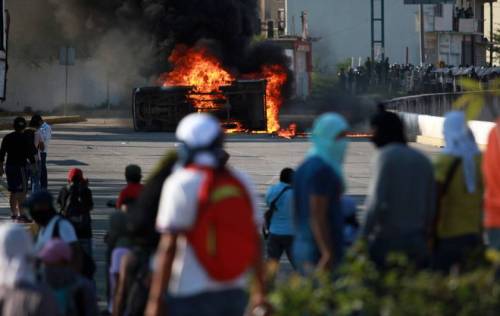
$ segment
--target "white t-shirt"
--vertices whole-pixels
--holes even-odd
[[[188,230],[194,225],[196,219],[198,207],[198,195],[205,176],[203,171],[180,168],[167,178],[163,186],[156,223],[157,230],[161,233],[170,232],[180,232]],[[197,259],[195,253],[183,234],[178,237],[176,254],[174,259],[169,286],[169,294],[173,296],[189,296],[204,292],[214,291],[232,288],[244,288],[246,284],[245,274],[229,282],[219,282],[211,279]],[[257,196],[254,191],[253,186],[248,177],[237,171],[231,170],[234,176],[240,180],[249,193],[253,205],[255,222],[260,227],[260,218],[257,206]]]
[[[52,239],[54,235],[54,231],[57,220],[58,224],[59,231],[58,238],[68,244],[78,241],[75,230],[71,224],[65,219],[58,215],[55,215],[49,222],[46,227],[40,228],[37,238],[36,242],[35,247],[36,252],[38,252],[43,248],[46,243]]]
[[[48,145],[51,139],[52,135],[52,129],[50,125],[45,122],[44,122],[40,128],[39,127],[39,132],[42,140],[44,144],[44,150],[41,152],[47,152],[48,150]]]

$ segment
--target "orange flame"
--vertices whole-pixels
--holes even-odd
[[[230,85],[234,78],[229,72],[224,69],[219,61],[204,48],[188,48],[183,45],[177,45],[168,59],[175,68],[170,72],[163,75],[161,79],[163,86],[192,86],[197,95],[190,95],[194,105],[198,110],[206,108],[215,108],[217,105],[214,100],[223,98],[222,94],[219,88],[226,85]]]
[[[289,139],[295,138],[297,135],[297,124],[295,123],[291,123],[288,128],[289,129],[280,129],[277,133],[278,136],[281,137]]]
[[[193,101],[193,105],[200,111],[214,109],[220,106],[220,101],[225,99],[219,87],[229,85],[236,79],[229,71],[225,69],[217,58],[208,52],[207,48],[197,47],[189,48],[184,45],[177,45],[168,59],[173,66],[173,70],[161,76],[160,81],[163,86],[188,86],[193,87],[194,94],[188,96]],[[280,130],[279,117],[279,112],[284,100],[282,93],[282,88],[287,80],[287,71],[282,65],[264,65],[258,73],[242,75],[243,78],[256,79],[267,79],[266,94],[266,106],[267,128],[268,133],[278,132]],[[243,128],[237,127],[236,131]]]
[[[264,65],[261,70],[261,74],[257,74],[259,75],[267,80],[266,95],[266,101],[267,131],[270,133],[278,131],[280,129],[279,118],[279,113],[284,100],[282,93],[282,88],[287,80],[287,73],[284,67],[280,65]]]

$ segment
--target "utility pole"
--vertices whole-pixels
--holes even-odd
[[[385,13],[384,0],[370,0],[371,8],[371,57],[372,61],[375,61],[375,49],[378,44],[380,47],[380,56],[382,60],[385,58]],[[376,15],[375,8],[375,1],[379,5],[377,14]],[[380,32],[376,38],[376,30],[377,24]]]
[[[493,21],[493,16],[494,18],[493,11],[493,1],[491,0],[489,0],[490,16],[490,45],[489,49],[490,57],[490,67],[494,66],[493,65],[493,60],[494,40]]]
[[[420,22],[420,62],[421,66],[423,66],[425,62],[425,36],[424,17],[424,5],[420,4],[419,16]]]

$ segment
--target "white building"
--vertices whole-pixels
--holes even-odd
[[[288,23],[288,34],[295,34],[300,33],[300,17],[303,10],[307,11],[309,18],[309,35],[320,38],[314,47],[314,63],[316,67],[333,70],[336,64],[352,58],[358,63],[359,57],[364,59],[371,55],[371,13],[369,0],[288,0],[287,9]],[[418,6],[403,4],[403,0],[385,0],[385,56],[389,58],[391,63],[405,63],[407,56],[407,47],[409,52],[408,61],[414,64],[418,64],[420,59],[419,48],[419,35],[417,23],[418,17]]]
[[[289,34],[296,34],[300,32],[300,17],[302,11],[307,11],[309,16],[309,32],[311,36],[319,38],[314,47],[314,64],[316,68],[334,69],[337,63],[353,58],[356,64],[360,57],[364,59],[371,55],[371,15],[370,0],[287,0],[287,30]],[[487,42],[484,38],[484,5],[489,0],[456,0],[456,4],[430,5],[424,5],[425,51],[425,62],[436,64],[443,62],[450,65],[484,65],[486,61],[486,52]],[[389,57],[390,63],[405,63],[420,64],[420,42],[419,5],[405,5],[403,0],[385,0],[385,56]],[[463,15],[457,16],[461,7],[465,11],[469,9],[467,17]],[[376,28],[375,33],[380,32]]]
[[[457,0],[455,4],[442,4],[426,6],[425,11],[425,16],[426,62],[436,64],[441,62],[447,65],[474,65],[479,66],[486,65],[486,52],[488,45],[488,41],[484,38],[485,4],[489,2],[488,0]]]

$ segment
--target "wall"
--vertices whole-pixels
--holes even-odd
[[[464,94],[458,93],[442,93],[438,94],[431,94],[408,97],[397,98],[386,102],[387,108],[399,112],[405,123],[409,137],[413,141],[417,140],[428,144],[439,145],[443,144],[442,128],[444,121],[444,115],[449,111],[453,109],[453,101]],[[496,115],[500,114],[500,96],[486,96],[485,103],[493,107],[498,114],[494,115],[488,107],[484,109],[477,120],[470,121],[469,125],[476,139],[477,143],[483,146],[487,144],[487,140],[490,130],[495,124]]]
[[[361,57],[365,58],[371,55],[370,30],[370,0],[288,0],[288,29],[291,34],[300,32],[300,12],[306,10],[309,14],[309,31],[311,36],[321,38],[314,44],[315,64],[332,71],[337,63],[352,57]],[[385,0],[386,26],[386,54],[390,59],[391,63],[405,63],[406,47],[409,47],[410,55],[410,62],[415,64],[419,63],[419,37],[416,24],[418,6],[404,5],[402,0]],[[295,24],[295,31],[292,25]]]

